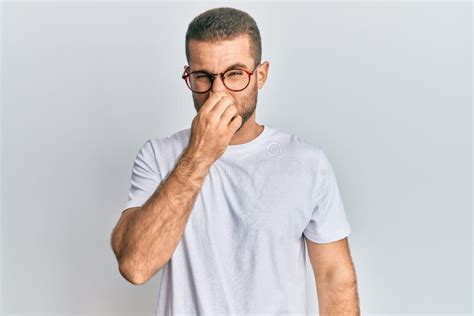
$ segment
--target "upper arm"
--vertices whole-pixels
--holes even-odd
[[[348,278],[354,277],[353,275],[354,271],[347,237],[346,237],[339,240],[327,243],[316,243],[306,238],[308,253],[315,277],[319,280],[333,277]]]
[[[304,229],[303,233],[305,237],[314,243],[328,243],[340,240],[351,233],[351,227],[346,214],[336,177],[335,172],[324,151],[322,149],[319,155],[318,166],[315,178],[313,204],[312,214],[310,214],[308,223]]]

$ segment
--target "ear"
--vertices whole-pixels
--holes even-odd
[[[256,71],[258,83],[258,89],[264,88],[263,87],[264,85],[268,76],[269,67],[269,63],[268,61],[264,61]]]

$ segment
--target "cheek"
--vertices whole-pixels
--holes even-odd
[[[233,98],[235,103],[238,106],[244,105],[245,101],[249,98],[250,94],[249,91],[245,90],[244,91],[238,92],[234,92],[232,95]]]
[[[209,95],[203,94],[199,94],[193,93],[193,98],[197,104],[201,105],[207,100],[208,96]]]

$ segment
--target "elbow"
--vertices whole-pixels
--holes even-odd
[[[120,257],[119,264],[119,271],[120,273],[126,280],[134,285],[141,285],[147,282],[149,278],[139,269],[134,268],[133,270],[128,263],[121,258]]]
[[[119,261],[119,272],[126,280],[134,285],[141,285],[146,283],[155,273],[149,272],[146,268],[142,266],[138,266],[132,263],[131,263],[130,259],[125,258],[125,261],[122,255]],[[160,264],[158,269],[156,270],[157,272],[161,270],[163,266]]]

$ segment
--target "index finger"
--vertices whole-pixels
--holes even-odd
[[[222,92],[217,92],[212,94],[204,103],[204,104],[201,109],[202,112],[208,112],[212,110],[215,106],[222,98],[227,96],[228,97],[230,98],[229,94],[227,92],[221,91]]]

